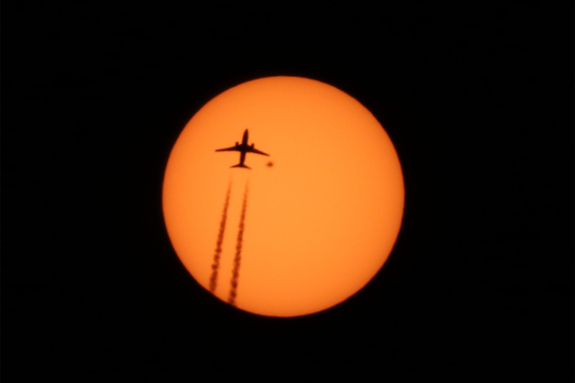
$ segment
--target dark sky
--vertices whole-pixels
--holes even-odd
[[[468,378],[479,375],[518,378],[540,374],[550,380],[573,371],[573,8],[569,2],[544,5],[523,1],[473,5],[467,3],[337,8],[246,7],[170,8],[162,3],[133,8],[110,2],[46,2],[34,5],[13,1],[3,3],[2,258],[3,375],[71,380],[137,381],[144,377],[195,378],[228,370],[249,374],[266,368],[317,377],[339,373],[340,369],[375,371],[382,379],[407,376]],[[202,105],[221,92],[246,80],[273,75],[296,75],[324,81],[355,97],[379,119],[395,144],[404,170],[406,197],[404,223],[392,255],[380,273],[359,293],[332,309],[306,317],[287,319],[261,317],[236,310],[213,298],[194,281],[178,261],[165,231],[161,209],[161,183],[169,152],[183,126]]]

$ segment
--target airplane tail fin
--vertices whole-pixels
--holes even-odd
[[[238,164],[234,166],[231,166],[231,168],[241,167],[242,168],[251,169],[251,168],[243,164]]]

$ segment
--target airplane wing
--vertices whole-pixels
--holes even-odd
[[[270,155],[268,154],[263,152],[256,149],[252,147],[248,147],[247,152],[249,152],[263,155],[268,156]]]
[[[220,149],[217,149],[216,152],[227,151],[240,151],[242,150],[237,147],[238,146],[234,146],[232,147]]]

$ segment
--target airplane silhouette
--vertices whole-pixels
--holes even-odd
[[[252,169],[244,164],[246,153],[254,153],[269,156],[269,154],[265,153],[254,148],[254,143],[248,146],[248,129],[246,129],[243,135],[242,143],[240,144],[236,142],[235,146],[227,148],[221,149],[217,149],[216,152],[227,151],[237,151],[241,152],[240,155],[240,163],[230,167],[240,167],[250,169]]]

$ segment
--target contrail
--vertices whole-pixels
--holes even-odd
[[[249,182],[246,184],[239,227],[237,240],[236,247],[236,252],[234,260],[234,266],[232,275],[231,286],[228,303],[235,307],[235,299],[237,295],[237,291],[239,274],[243,236],[243,234],[245,227],[245,219],[247,206],[248,190]]]
[[[212,267],[212,274],[210,279],[210,283],[209,292],[215,293],[217,285],[217,281],[218,271],[219,267],[225,228],[227,216],[227,212],[229,204],[232,183],[230,179],[228,187],[221,220],[220,225],[215,252],[214,255]]]

